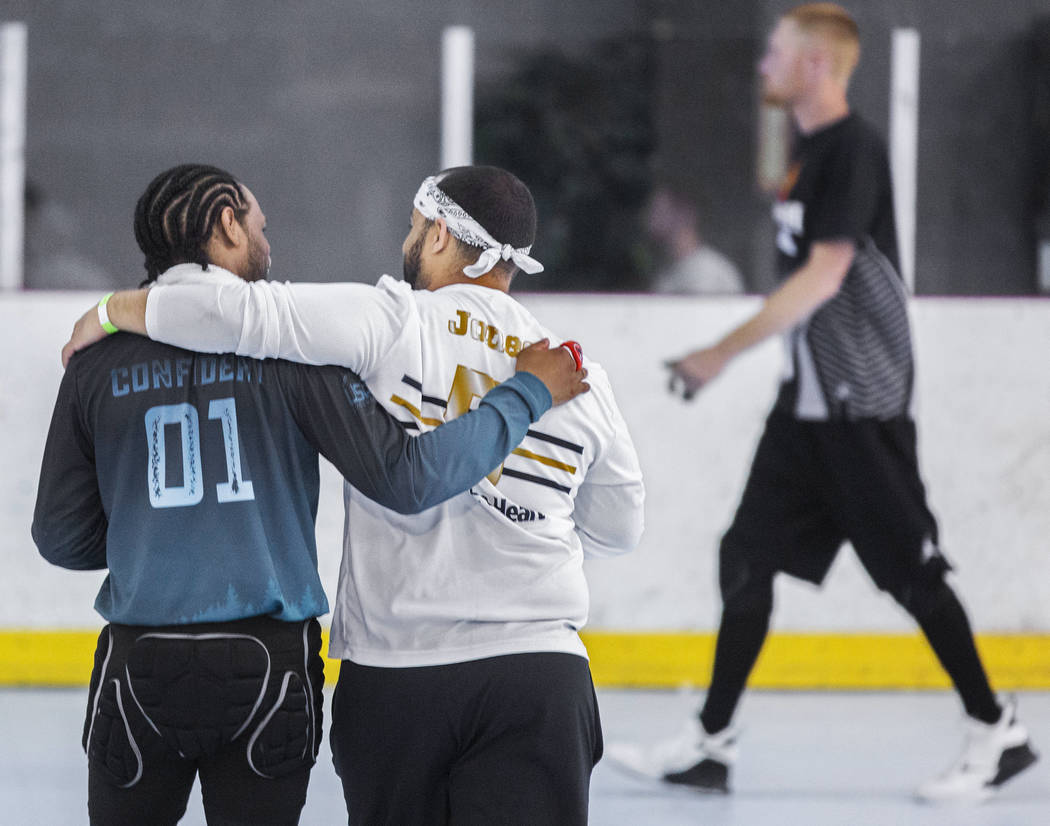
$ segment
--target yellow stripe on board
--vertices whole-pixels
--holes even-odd
[[[90,631],[63,631],[7,630],[0,632],[0,685],[87,685],[90,679],[95,647],[100,629]]]
[[[830,633],[783,633],[771,633],[749,682],[750,687],[772,689],[949,689],[950,683],[924,638],[918,634]],[[597,631],[581,634],[590,654],[592,671],[596,684],[609,687],[653,687],[706,686],[710,678],[715,639],[714,633],[614,633]],[[1050,689],[1050,634],[985,634],[977,636],[977,645],[995,689]]]
[[[0,685],[13,686],[86,686],[90,680],[95,648],[100,630],[72,631],[35,630],[0,630]],[[340,661],[326,659],[324,669],[326,683],[334,685],[338,675]],[[327,629],[322,629],[322,651],[327,651],[329,634]]]
[[[749,683],[752,688],[809,690],[946,689],[950,684],[924,639],[917,634],[772,633]],[[654,633],[593,631],[582,634],[588,649],[595,682],[602,687],[676,688],[686,685],[702,687],[709,681],[714,647],[714,633]],[[88,684],[98,631],[0,630],[0,685],[67,686]],[[995,689],[1050,690],[1050,634],[979,634],[977,643]],[[333,685],[338,675],[339,661],[325,660],[326,683]],[[322,651],[328,648],[328,630],[324,630]]]

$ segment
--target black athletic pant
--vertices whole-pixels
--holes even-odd
[[[92,826],[166,826],[177,823],[183,815],[195,777],[199,774],[205,812],[210,826],[290,826],[298,823],[320,738],[323,678],[319,626],[316,620],[284,623],[265,616],[233,622],[158,627],[111,625],[102,630],[96,652],[83,739],[89,765],[88,809]]]
[[[587,661],[576,655],[557,653],[527,653],[431,667],[374,668],[343,660],[332,706],[331,742],[334,764],[343,784],[350,824],[362,826],[584,826],[587,822],[589,779],[603,749],[599,714]]]
[[[711,734],[728,726],[766,636],[773,602],[773,577],[781,570],[819,585],[843,543],[849,541],[877,587],[890,593],[916,619],[961,696],[968,715],[987,722],[997,721],[1000,711],[975,648],[969,621],[954,591],[942,579],[949,566],[937,545],[937,523],[927,506],[925,490],[918,471],[915,424],[909,419],[819,422],[801,421],[774,411],[767,420],[735,518],[721,543],[719,576],[724,608],[716,648],[712,682],[700,719]]]
[[[951,679],[968,715],[987,724],[999,720],[1000,707],[993,694],[976,648],[966,613],[953,590],[942,582],[944,593],[935,611],[916,619],[942,666]],[[729,725],[762,647],[769,627],[769,614],[760,610],[731,613],[723,610],[715,650],[715,661],[711,681],[700,717],[705,730],[713,734]]]

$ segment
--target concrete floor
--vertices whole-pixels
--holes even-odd
[[[594,826],[691,826],[698,824],[764,826],[1045,826],[1050,823],[1050,756],[1008,785],[994,800],[973,807],[933,807],[917,803],[910,796],[915,785],[949,765],[961,747],[961,713],[953,695],[942,693],[755,693],[748,694],[740,711],[741,755],[728,797],[705,797],[686,790],[664,788],[629,777],[604,760],[593,774],[590,823]],[[6,826],[63,826],[86,823],[86,771],[79,743],[87,690],[8,690],[0,690],[0,823]],[[599,691],[606,740],[650,740],[675,733],[685,716],[696,708],[700,696],[684,692],[636,691]],[[341,791],[325,744],[312,778],[301,826],[327,826],[346,822]],[[1020,716],[1031,731],[1037,750],[1050,748],[1050,693],[1027,693],[1019,695]],[[186,826],[205,826],[198,790],[182,823]]]

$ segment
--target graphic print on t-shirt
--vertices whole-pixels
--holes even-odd
[[[837,293],[786,335],[791,360],[790,373],[782,385],[776,406],[799,419],[890,419],[907,414],[911,403],[913,371],[906,291],[898,272],[891,185],[885,146],[878,134],[856,115],[850,115],[813,133],[798,135],[791,165],[778,189],[772,213],[776,227],[777,267],[780,278],[789,278],[806,264],[814,244],[853,242],[854,260]]]
[[[791,164],[777,190],[777,197],[773,209],[773,218],[777,227],[776,240],[777,247],[785,256],[796,257],[800,254],[796,238],[802,236],[804,230],[805,206],[800,200],[788,200],[801,173],[802,163],[796,160]]]
[[[418,429],[420,423],[432,427],[440,426],[443,422],[450,421],[476,408],[485,394],[500,382],[483,372],[460,364],[457,368],[446,399],[424,392],[421,382],[407,375],[402,375],[402,382],[418,392],[422,403],[438,407],[443,411],[440,418],[427,416],[416,406],[399,394],[392,394],[390,401],[408,411],[417,421],[402,422],[406,429]],[[503,475],[569,493],[572,487],[562,481],[569,481],[578,471],[577,465],[519,446],[512,451],[512,455],[557,471],[562,474],[538,475],[521,470],[506,467],[504,462],[486,477],[493,485],[497,485]],[[527,437],[583,455],[583,447],[566,440],[529,428]],[[564,479],[566,473],[570,479]]]

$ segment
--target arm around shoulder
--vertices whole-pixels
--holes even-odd
[[[64,367],[68,365],[73,354],[118,331],[123,331],[146,335],[145,319],[147,290],[122,291],[108,294],[78,319],[69,340],[62,349],[62,362]]]
[[[306,364],[331,364],[346,367],[367,376],[393,344],[408,316],[408,299],[394,292],[358,283],[305,283],[226,280],[219,282],[155,286],[150,292],[146,318],[150,337],[179,347],[212,352],[231,352],[255,358],[280,358]]]
[[[477,409],[416,437],[410,436],[398,419],[383,408],[356,373],[337,367],[312,368],[280,362],[278,368],[296,388],[295,419],[311,444],[334,464],[350,485],[378,504],[400,513],[418,513],[468,489],[491,471],[522,441],[530,425],[550,407],[550,394],[536,377],[521,373],[488,392]]]

